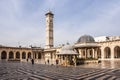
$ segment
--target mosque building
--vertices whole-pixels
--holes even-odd
[[[22,47],[9,47],[0,45],[0,61],[6,60],[7,61],[17,61],[30,62],[32,58],[33,59],[34,59],[36,63],[45,64],[56,64],[56,62],[57,60],[58,62],[57,64],[62,65],[69,65],[76,64],[77,59],[92,60],[97,61],[101,60],[101,61],[105,60],[109,61],[116,60],[120,60],[120,36],[105,36],[97,37],[95,38],[89,35],[84,35],[79,38],[75,44],[71,45],[70,44],[63,46],[58,47],[54,47],[54,30],[53,23],[54,14],[50,11],[49,11],[45,14],[46,18],[46,43],[45,48],[37,47],[26,48]]]

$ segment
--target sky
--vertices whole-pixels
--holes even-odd
[[[51,10],[54,15],[54,45],[57,46],[62,44],[71,43],[75,43],[78,39],[81,36],[86,34],[94,37],[101,36],[119,36],[120,34],[120,0],[0,0],[0,45],[9,46],[18,46],[20,45],[24,47],[29,47],[30,45],[34,46],[43,47],[45,46],[45,20],[45,13],[47,13],[49,9],[50,10]]]

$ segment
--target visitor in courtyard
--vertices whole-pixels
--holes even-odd
[[[33,66],[34,63],[34,59],[31,60]]]
[[[60,64],[59,63],[58,59],[56,59],[56,65]]]
[[[49,58],[47,61],[48,65],[49,63]]]
[[[28,63],[28,58],[27,61]]]

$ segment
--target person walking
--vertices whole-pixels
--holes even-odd
[[[47,61],[48,65],[49,63],[49,58]]]
[[[31,60],[32,64],[33,66],[34,64],[34,59]]]
[[[58,59],[56,59],[56,65],[60,64],[59,63]]]

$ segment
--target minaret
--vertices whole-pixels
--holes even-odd
[[[53,18],[54,14],[50,11],[49,11],[45,14],[46,18],[46,47],[44,48],[50,48],[54,46],[53,43]]]

